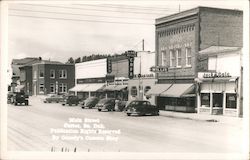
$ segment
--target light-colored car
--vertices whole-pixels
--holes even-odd
[[[53,102],[57,103],[62,102],[64,98],[63,97],[62,95],[50,94],[51,95],[47,95],[49,96],[45,98],[44,103],[53,103]]]

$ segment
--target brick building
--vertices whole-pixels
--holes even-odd
[[[33,64],[32,67],[32,91],[33,95],[57,94],[61,94],[68,93],[69,88],[72,88],[75,84],[75,69],[73,64],[64,64],[60,62],[54,61],[41,61],[41,62]]]
[[[155,32],[156,40],[156,66],[167,66],[169,71],[157,73],[158,84],[155,86],[152,94],[157,95],[157,104],[163,109],[169,110],[193,112],[196,105],[195,95],[194,93],[196,92],[194,79],[196,78],[199,71],[206,70],[206,60],[199,64],[199,51],[209,47],[218,45],[223,46],[235,46],[242,47],[243,41],[243,12],[238,10],[223,9],[203,7],[199,7],[192,9],[168,16],[156,19],[156,34]]]

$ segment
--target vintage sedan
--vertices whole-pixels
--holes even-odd
[[[107,98],[107,99],[105,98],[103,99],[102,99],[97,103],[95,107],[99,110],[97,111],[103,111],[105,110],[110,111],[115,111],[115,99],[113,98]]]
[[[62,95],[50,94],[51,95],[47,95],[49,96],[45,98],[44,103],[50,103],[54,102],[58,103],[63,101],[64,97]]]
[[[70,106],[72,106],[74,104],[76,106],[79,104],[80,100],[77,96],[72,95],[68,95],[66,96],[65,97],[63,101],[62,102],[63,107],[64,106],[68,104]]]
[[[129,103],[129,104],[126,108],[126,112],[128,116],[133,115],[159,115],[159,108],[157,106],[153,105],[151,105],[149,101],[144,101],[136,100]]]
[[[85,107],[90,108],[96,107],[94,106],[98,103],[99,99],[100,98],[94,97],[90,97],[85,100],[84,101],[83,105],[82,103],[82,108],[87,108]]]

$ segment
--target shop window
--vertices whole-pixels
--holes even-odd
[[[228,94],[230,93],[226,94],[226,108],[236,109],[237,107],[237,98],[236,94],[230,94],[232,93]]]
[[[40,84],[39,85],[39,93],[44,93],[44,84],[42,83]]]
[[[191,49],[192,48],[188,47],[186,49],[186,66],[189,66],[187,67],[191,66]]]
[[[138,87],[134,86],[132,87],[131,88],[131,95],[133,96],[137,96],[137,88]]]
[[[44,70],[40,70],[39,73],[39,78],[44,78]]]
[[[56,84],[52,83],[50,85],[50,93],[55,93],[55,85]]]
[[[150,86],[146,86],[144,90],[144,94],[148,92],[151,88]]]
[[[177,101],[177,106],[186,106],[187,102],[186,104],[186,99],[184,98],[178,98]]]
[[[223,101],[223,94],[221,93],[213,93],[213,107],[222,107]]]
[[[67,78],[67,70],[59,70],[59,78]]]
[[[206,107],[210,107],[210,93],[201,93],[201,105]]]
[[[50,70],[50,78],[55,78],[55,70]]]

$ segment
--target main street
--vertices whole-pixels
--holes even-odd
[[[43,103],[41,98],[37,97],[30,97],[30,106],[20,106],[8,105],[8,151],[52,151],[59,152],[63,151],[76,152],[140,152],[175,152],[216,153],[238,153],[242,150],[241,146],[242,128],[238,125],[232,125],[215,122],[198,121],[185,119],[180,119],[162,116],[127,116],[122,112],[99,112],[95,109],[83,109],[79,106],[63,106],[57,103],[50,103],[52,104]],[[99,120],[99,126],[103,127],[107,130],[120,130],[120,134],[116,134],[113,138],[119,139],[99,140],[60,140],[52,139],[52,135],[63,135],[54,133],[50,130],[60,128],[65,130],[65,122],[70,127],[69,118],[76,118],[82,120],[87,119],[95,121]],[[73,135],[79,136],[80,134]],[[72,134],[66,134],[72,136]],[[82,123],[89,124],[91,123]]]

